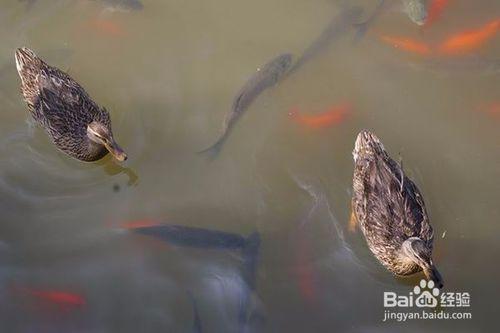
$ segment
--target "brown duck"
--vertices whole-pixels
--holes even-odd
[[[99,160],[110,152],[119,162],[127,159],[127,155],[114,140],[111,128],[111,122],[109,114],[106,109],[98,106],[81,86],[67,74],[60,70],[47,64],[31,50],[27,48],[21,48],[16,50],[15,57],[17,70],[21,79],[21,90],[30,112],[35,121],[43,127],[57,148],[69,155],[80,160],[89,162]]]
[[[405,276],[423,271],[427,279],[433,280],[439,288],[443,286],[442,279],[432,260],[433,240],[433,230],[430,224],[422,195],[417,187],[404,173],[402,167],[389,156],[381,142],[374,134],[363,130],[357,137],[353,154],[354,159],[353,194],[352,200],[353,216],[353,222],[358,223],[366,239],[368,246],[377,259],[389,270],[397,275]]]

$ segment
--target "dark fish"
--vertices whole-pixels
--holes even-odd
[[[127,11],[132,10],[138,11],[136,10],[142,10],[144,7],[141,1],[139,0],[100,0],[105,6],[111,9],[116,10],[123,10]]]
[[[188,247],[208,249],[229,250],[237,250],[241,251],[243,261],[242,266],[242,276],[247,286],[244,290],[242,297],[239,303],[238,320],[240,328],[239,332],[248,332],[250,322],[255,322],[263,316],[251,310],[256,306],[252,306],[253,300],[251,296],[256,288],[256,280],[259,257],[259,250],[261,241],[259,232],[255,232],[246,237],[237,234],[200,228],[171,225],[153,225],[143,222],[136,224],[140,227],[127,227],[127,229],[140,234],[154,237],[171,244]],[[194,310],[194,317],[193,332],[202,332],[201,327],[201,323],[194,297],[190,294]]]
[[[17,0],[20,2],[26,3],[26,9],[27,11],[31,9],[37,0]]]
[[[273,59],[261,68],[254,74],[250,78],[240,90],[240,91],[235,98],[231,110],[226,116],[223,125],[222,133],[217,141],[210,147],[199,152],[200,153],[209,153],[212,158],[216,157],[222,146],[228,137],[234,125],[244,112],[251,104],[263,91],[277,83],[287,72],[290,67],[292,60],[292,54],[282,54]]]
[[[388,2],[385,0],[380,0],[379,4],[377,6],[373,12],[370,16],[365,22],[361,23],[355,24],[355,26],[358,30],[356,34],[355,41],[358,41],[364,37],[366,33],[373,24],[386,9],[387,6],[388,8]]]
[[[341,11],[329,24],[322,32],[316,40],[307,48],[299,59],[295,63],[290,70],[290,73],[295,71],[308,61],[322,52],[329,47],[331,43],[338,39],[341,35],[349,31],[355,23],[355,21],[362,15],[362,10],[358,7],[349,7],[341,10]]]
[[[140,0],[90,0],[93,1],[99,1],[104,4],[107,8],[115,10],[121,10],[125,11],[136,10],[142,10],[144,7]],[[17,0],[20,2],[25,2],[27,10],[31,9],[38,0]]]
[[[246,238],[237,234],[200,228],[175,225],[163,225],[156,225],[133,228],[129,229],[134,232],[140,234],[154,237],[171,244],[181,246],[185,246],[197,248],[224,249],[243,249],[248,246],[252,246],[252,242],[256,242],[252,236]]]

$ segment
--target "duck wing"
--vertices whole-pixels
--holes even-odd
[[[50,91],[58,95],[60,101],[76,108],[79,107],[82,99],[90,99],[90,98],[84,89],[74,80],[65,73],[56,68],[47,66],[47,67],[41,70],[38,79],[39,89]]]
[[[89,96],[85,90],[74,80],[65,73],[56,68],[50,67],[41,70],[38,79],[40,93],[39,97],[39,101],[41,116],[46,117],[50,124],[63,126],[63,124],[68,125],[71,130],[76,131],[83,128],[85,131],[87,125],[96,119],[104,124],[110,126],[110,120],[109,115],[105,109],[101,109]]]
[[[75,103],[69,103],[55,92],[49,89],[42,88],[40,92],[39,99],[35,111],[36,116],[55,142],[57,142],[58,138],[68,136],[79,137],[85,134],[86,127],[82,126],[85,120],[81,118],[81,115],[75,114],[74,109]]]
[[[416,186],[409,178],[405,176],[400,166],[387,155],[382,155],[371,160],[363,180],[364,194],[363,206],[366,213],[364,227],[368,235],[372,235],[382,239],[388,244],[394,243],[400,244],[409,237],[419,237],[428,242],[432,243],[432,229],[429,223],[422,196]]]

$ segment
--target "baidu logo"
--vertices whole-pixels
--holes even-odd
[[[442,292],[436,287],[435,282],[431,280],[427,281],[423,279],[413,289],[408,295],[399,295],[395,292],[384,292],[384,307],[389,308],[393,308],[397,307],[404,308],[414,307],[423,308],[435,308],[439,306],[444,307],[470,307],[470,294],[466,292]]]
[[[433,280],[427,281],[422,279],[419,284],[413,288],[413,292],[411,292],[407,295],[399,295],[394,292],[384,292],[384,307],[412,307],[414,306],[423,308],[424,307],[435,308],[439,303],[439,298],[440,290],[434,286],[435,284]]]
[[[383,322],[393,320],[400,322],[403,321],[419,319],[430,320],[428,319],[439,320],[451,319],[455,320],[466,319],[471,319],[473,314],[469,311],[464,313],[465,308],[470,307],[470,294],[467,292],[444,292],[437,288],[435,282],[431,280],[427,281],[423,279],[406,295],[401,295],[395,292],[384,292],[384,315]]]
[[[420,284],[414,287],[414,293],[417,297],[415,303],[417,307],[428,307],[435,308],[438,304],[438,297],[440,293],[439,289],[435,287],[435,283],[431,280],[427,282],[423,278],[420,282]]]

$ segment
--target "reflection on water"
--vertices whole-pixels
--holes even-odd
[[[96,163],[102,165],[104,170],[107,174],[111,176],[124,173],[128,178],[128,184],[129,186],[137,184],[139,178],[137,174],[130,168],[124,167],[114,161],[110,156],[106,156],[108,157]]]
[[[496,0],[472,1],[454,0],[426,28],[419,27],[400,12],[387,10],[377,16],[361,39],[351,24],[367,21],[379,2],[363,0],[345,2],[290,0],[241,2],[227,1],[130,1],[42,0],[0,2],[0,332],[311,332],[490,331],[494,328],[500,271],[491,261],[498,253],[498,184],[500,159],[498,141],[499,34],[455,45],[455,50],[474,47],[465,54],[441,56],[437,51],[444,42],[500,18],[500,3]],[[376,261],[359,233],[348,231],[353,168],[352,153],[355,136],[365,127],[380,135],[388,149],[403,157],[406,171],[422,191],[435,233],[434,255],[450,290],[470,292],[472,321],[383,322],[383,291],[408,292],[422,276],[395,278]],[[30,46],[47,62],[69,72],[112,117],[114,134],[130,157],[123,165],[107,157],[95,163],[83,163],[59,153],[42,130],[32,123],[20,95],[13,54],[17,47]],[[293,54],[292,73],[251,100],[217,159],[209,163],[195,152],[215,138],[233,100],[258,67],[279,54]],[[119,228],[129,221],[154,221],[159,229],[136,230]],[[347,117],[334,112],[340,105],[349,105]],[[384,42],[379,36],[390,36],[393,44]]]

